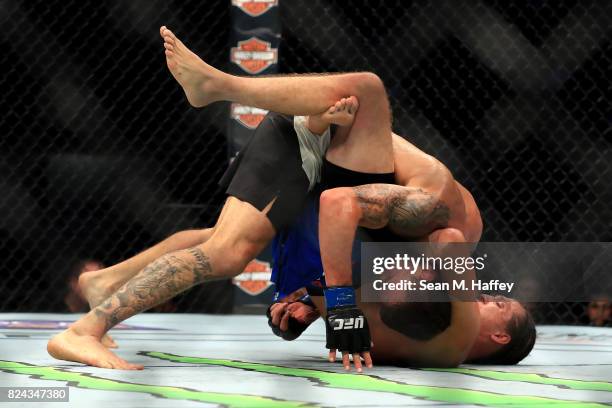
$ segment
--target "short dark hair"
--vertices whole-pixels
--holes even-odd
[[[536,338],[536,330],[535,323],[531,314],[527,309],[523,308],[525,312],[522,316],[515,316],[508,322],[507,331],[512,340],[491,355],[469,362],[476,364],[499,365],[513,365],[517,364],[529,354],[534,346]]]

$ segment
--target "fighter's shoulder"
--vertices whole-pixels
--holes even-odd
[[[392,132],[392,142],[393,148],[395,153],[405,154],[414,152],[416,147],[403,137],[396,134]]]
[[[457,189],[460,193],[463,200],[465,210],[466,218],[465,224],[467,228],[464,233],[468,242],[478,242],[482,234],[483,227],[483,223],[480,210],[473,196],[469,190],[457,181],[455,181]]]
[[[428,167],[432,170],[450,174],[450,172],[446,166],[435,157],[423,151],[411,143],[405,138],[394,133],[392,133],[392,140],[394,152],[397,155],[403,158],[410,157],[410,162],[402,162],[401,165],[412,166],[417,165],[419,166]]]

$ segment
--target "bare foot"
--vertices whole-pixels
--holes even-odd
[[[327,122],[341,126],[351,126],[355,118],[355,115],[359,107],[358,99],[354,96],[350,96],[349,98],[343,98],[337,102],[325,112],[322,115],[322,119]]]
[[[175,36],[173,32],[163,25],[160,29],[160,34],[164,41],[164,45],[167,65],[171,73],[183,89],[190,104],[195,107],[202,107],[218,100],[215,90],[216,88],[215,83],[226,74],[207,64],[187,47]]]
[[[120,358],[103,346],[99,339],[90,335],[80,335],[72,328],[70,328],[55,336],[48,342],[47,349],[48,353],[53,357],[57,359],[77,362],[96,367],[113,369],[134,370],[141,370],[145,367],[141,365],[132,364]]]
[[[89,304],[90,308],[92,309],[102,303],[107,298],[117,289],[105,283],[101,275],[100,271],[92,271],[83,273],[79,276],[78,283],[81,292]],[[118,348],[117,344],[110,335],[106,334],[102,337],[101,342],[105,347],[112,348]]]

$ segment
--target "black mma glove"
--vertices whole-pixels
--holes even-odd
[[[369,329],[366,317],[360,309],[356,306],[354,288],[347,286],[325,288],[324,292],[326,303],[327,312],[326,323],[326,348],[352,354],[365,352],[370,350],[371,342]]]

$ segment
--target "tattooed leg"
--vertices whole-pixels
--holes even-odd
[[[165,301],[197,284],[214,279],[209,259],[199,247],[190,249],[174,252],[163,256],[149,265],[133,279],[129,281],[114,294],[100,305],[93,309],[96,318],[104,323],[104,333],[121,321],[155,306]]]
[[[89,304],[90,308],[94,308],[100,304],[108,297],[150,263],[156,259],[170,252],[195,246],[206,242],[213,233],[213,228],[198,230],[189,230],[177,232],[156,245],[120,263],[104,269],[84,273],[79,276],[78,283],[80,289]],[[111,336],[107,334],[100,340],[106,347],[117,348],[118,346]]]
[[[214,230],[210,228],[201,230],[189,230],[177,232],[154,246],[130,258],[115,265],[100,270],[83,273],[79,277],[79,287],[87,300],[91,308],[98,306],[109,296],[149,264],[164,255],[174,251],[190,248],[208,241]]]
[[[212,269],[208,258],[200,248],[192,248],[165,255],[152,263],[100,305],[95,308],[65,331],[52,339],[48,345],[48,351],[55,358],[79,362],[104,368],[133,369],[141,369],[141,366],[130,364],[116,356],[103,346],[100,340],[109,329],[121,321],[138,313],[146,310],[166,300],[196,284],[212,278]]]
[[[320,195],[319,236],[322,260],[328,286],[350,285],[352,281],[351,253],[356,230],[358,226],[374,229],[388,227],[395,233],[408,239],[426,235],[435,229],[446,226],[449,219],[449,208],[433,195],[417,188],[386,184],[371,184],[350,188],[338,188],[327,190]]]
[[[263,249],[274,235],[275,231],[269,220],[259,211],[249,204],[231,197],[227,202],[220,218],[213,234],[204,244],[190,249],[177,251],[164,255],[149,265],[124,285],[114,294],[74,324],[70,328],[51,339],[48,345],[48,352],[55,358],[79,362],[104,368],[141,369],[142,366],[130,364],[116,356],[100,343],[100,339],[108,330],[119,322],[150,308],[197,284],[214,279],[233,276],[241,272],[249,261]]]

